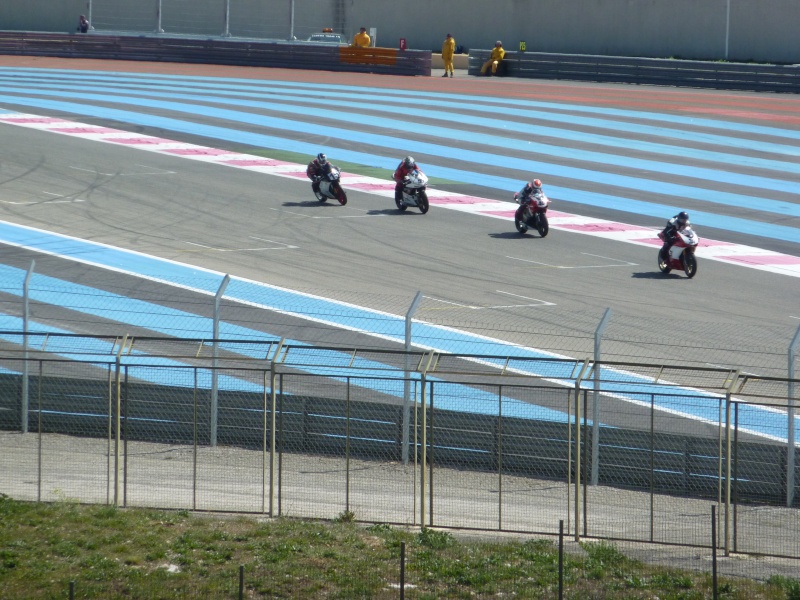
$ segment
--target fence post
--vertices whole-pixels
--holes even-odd
[[[114,506],[120,506],[120,472],[121,420],[121,397],[122,393],[121,388],[121,356],[127,346],[128,334],[124,334],[115,358],[115,411],[114,426],[115,430],[114,435]]]
[[[406,543],[401,541],[400,548],[400,599],[404,600],[405,596],[405,569],[406,547]]]
[[[418,291],[407,312],[405,318],[405,343],[404,347],[405,351],[404,364],[404,386],[402,424],[402,463],[407,466],[409,459],[409,454],[410,406],[410,358],[409,353],[411,348],[412,338],[412,319],[423,297],[422,292]]]
[[[576,542],[580,542],[581,504],[580,500],[581,484],[581,462],[583,455],[581,445],[581,423],[582,419],[581,410],[581,389],[583,380],[589,370],[594,366],[590,359],[586,359],[583,364],[575,380],[575,446],[576,450],[575,455],[575,489],[574,493],[575,531],[574,537]]]
[[[21,433],[28,433],[29,426],[28,424],[29,414],[29,387],[28,342],[29,320],[29,286],[35,265],[35,260],[32,260],[23,282],[23,365],[22,386],[21,409]]]
[[[731,395],[729,391],[726,395],[726,452],[725,450],[726,469],[725,482],[726,480],[725,504],[724,550],[726,557],[730,555],[730,541],[731,529],[730,525],[731,513],[731,441]]]
[[[240,564],[239,571],[239,592],[238,596],[239,600],[243,600],[244,596],[244,566]]]
[[[711,511],[711,530],[712,544],[711,542],[712,550],[712,594],[713,600],[718,600],[717,571],[717,552],[716,545],[717,547],[716,532],[716,506],[712,504]]]
[[[218,347],[221,299],[230,281],[230,276],[226,273],[216,293],[214,302],[212,356],[212,376],[210,428],[210,443],[211,447],[216,447],[217,443],[218,411]]]
[[[594,371],[594,387],[592,407],[592,438],[591,455],[592,459],[590,484],[595,487],[598,483],[599,473],[599,401],[600,376],[599,369],[596,367]],[[601,354],[601,339],[612,313],[611,309],[607,308],[595,332],[594,341],[594,358],[595,364],[599,363]]]
[[[269,516],[274,518],[275,476],[275,463],[277,454],[276,449],[276,419],[277,397],[276,392],[277,370],[277,364],[286,338],[282,338],[274,352],[270,365],[270,394],[271,412],[270,435],[270,454],[269,477]]]
[[[221,37],[230,37],[230,0],[225,0],[224,17],[224,29]]]
[[[155,33],[164,33],[164,30],[162,28],[162,0],[156,0],[156,26]]]
[[[795,445],[795,385],[793,380],[795,379],[795,360],[797,348],[800,343],[800,325],[797,330],[788,349],[788,380],[787,429],[787,470],[786,475],[787,487],[786,491],[787,507],[791,507],[794,503],[796,458]]]
[[[563,600],[563,567],[564,545],[564,523],[563,519],[559,521],[559,532],[558,555],[558,596],[559,600]]]

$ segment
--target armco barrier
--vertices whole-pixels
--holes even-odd
[[[503,61],[503,75],[513,77],[644,84],[737,90],[784,92],[800,93],[800,66],[696,61],[665,59],[616,57],[610,56],[507,52]],[[479,75],[482,64],[488,59],[490,51],[471,49],[468,74]]]
[[[431,76],[431,52],[419,50],[398,50],[390,48],[355,48],[330,44],[316,44],[301,42],[263,41],[211,38],[106,35],[90,34],[65,34],[0,31],[0,54],[13,55],[193,63],[375,73],[382,74]]]

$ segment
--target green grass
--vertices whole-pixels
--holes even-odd
[[[490,598],[556,598],[558,586],[558,555],[556,546],[546,539],[504,543],[465,541],[447,532],[429,529],[408,530],[381,524],[364,527],[355,522],[357,515],[345,510],[332,522],[316,522],[283,518],[268,520],[245,517],[228,518],[218,515],[194,515],[187,512],[88,506],[67,501],[51,504],[17,502],[0,494],[0,597],[12,599],[66,598],[72,580],[76,598],[129,599],[238,598],[240,565],[244,570],[244,598],[399,598],[399,555],[402,542],[406,544],[407,599]],[[689,600],[711,598],[711,575],[652,567],[627,557],[608,543],[583,543],[584,555],[565,555],[565,598]],[[800,600],[800,580],[777,576],[766,582],[721,579],[720,598],[731,600]]]

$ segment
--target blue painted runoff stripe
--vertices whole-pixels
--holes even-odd
[[[669,130],[663,127],[649,127],[649,131],[636,129],[636,124],[614,121],[615,129],[717,144],[731,146],[742,143],[742,139],[721,137],[716,142],[713,134],[701,134],[699,138],[686,137],[694,134],[685,127],[720,129],[764,136],[772,136],[800,140],[800,131],[721,120],[621,109],[500,97],[428,92],[416,92],[386,88],[373,88],[376,101],[387,101],[396,97],[404,103],[415,98],[417,102],[428,105],[452,106],[453,101],[461,104],[468,103],[473,110],[497,113],[499,104],[506,113],[508,106],[537,107],[550,110],[595,114],[641,120],[647,120],[678,124],[682,128]],[[334,91],[351,92],[360,97],[365,96],[364,88],[355,86],[264,80],[177,75],[137,74],[106,71],[40,69],[30,69],[22,67],[7,67],[0,70],[32,74],[51,73],[61,78],[69,77],[83,80],[87,77],[100,78],[106,77],[118,81],[142,81],[147,82],[166,81],[183,83],[192,82],[213,87],[236,85],[251,89],[263,86],[267,92],[278,88],[306,89],[313,93],[326,95]],[[551,119],[588,126],[608,128],[608,120],[598,120],[568,121],[569,115],[542,113],[542,118],[549,114]],[[788,146],[787,152],[800,156],[800,148]],[[438,99],[448,101],[439,105]],[[743,144],[744,149],[753,147]],[[635,129],[625,129],[629,126]]]
[[[746,167],[800,174],[800,163],[774,160],[756,157],[644,141],[629,137],[618,137],[515,121],[513,129],[516,136],[527,134],[540,139],[545,137],[611,147],[618,153],[623,149],[719,163],[731,167]],[[210,97],[256,97],[265,105],[279,104],[293,111],[308,113],[306,109],[295,106],[299,98],[307,103],[398,114],[398,106],[386,103],[382,96],[362,93],[333,93],[321,98],[317,90],[293,90],[280,94],[273,89],[259,86],[257,92],[236,90],[252,90],[254,86],[230,85],[221,91],[216,84],[196,84],[195,89],[187,86],[163,85],[156,89],[186,94],[184,98],[196,98],[199,93],[206,99]],[[451,110],[427,110],[410,106],[429,107],[439,105],[446,109],[454,108],[455,102],[432,102],[427,99],[403,99],[402,114],[480,127],[508,132],[509,121],[458,113]],[[143,90],[144,83],[117,83],[118,78],[104,77],[112,85],[107,87],[91,86],[84,80],[75,86],[58,86],[73,89],[100,91],[130,90],[150,95],[156,94],[150,81]],[[538,144],[544,153],[571,152],[556,145]],[[540,117],[533,111],[512,110],[510,116]],[[40,78],[27,78],[24,85],[33,86],[32,81],[43,81],[45,86],[53,86],[52,79]],[[497,112],[494,107],[475,106],[469,105],[470,112]],[[763,142],[757,142],[760,151],[779,151],[786,148],[766,146]],[[545,112],[548,119],[566,123],[572,120]],[[605,129],[619,130],[618,121],[606,121]],[[0,77],[0,81],[17,82],[15,77]],[[752,150],[752,140],[744,143],[745,148]],[[336,100],[332,97],[352,98],[348,101]],[[337,118],[348,120],[351,113]],[[729,138],[741,143],[741,138]],[[792,156],[798,152],[792,146]]]
[[[0,241],[8,241],[7,232],[17,232],[14,244],[34,250],[41,248],[46,252],[92,265],[213,295],[221,282],[222,274],[66,236],[0,222]],[[403,343],[405,338],[405,320],[401,317],[234,277],[226,289],[225,298],[304,318],[311,316],[316,320]],[[164,326],[158,322],[161,312],[170,324],[167,335],[179,335],[172,323],[189,327],[203,326],[202,334],[211,330],[211,321],[194,315],[36,274],[30,292],[32,299],[57,306],[68,297],[70,309],[164,333]],[[511,361],[510,368],[566,385],[572,385],[572,364],[534,360],[550,358],[552,354],[453,329],[420,322],[412,322],[412,335],[415,345],[457,354],[480,354],[535,359]],[[677,387],[666,395],[662,386],[652,384],[649,378],[607,370],[603,376],[615,376],[619,381],[604,384],[603,391],[636,399],[656,395],[658,409],[678,412],[684,416],[717,422],[718,408],[713,396]],[[457,384],[443,384],[454,388],[452,394],[437,394],[439,408],[473,412],[492,411],[494,395],[482,397],[479,392]],[[768,435],[787,427],[787,415],[751,406],[739,416],[742,428]],[[7,293],[21,295],[21,281],[27,272],[17,268],[0,266],[0,278]],[[220,332],[256,340],[265,334],[224,323]],[[541,410],[563,417],[563,413],[509,400],[509,417],[516,410]],[[366,360],[361,366],[397,372],[397,369]],[[82,296],[84,306],[76,306],[75,297]],[[476,399],[475,404],[464,405],[464,398]],[[189,337],[197,337],[197,330],[191,328]],[[499,368],[505,361],[494,359]],[[396,395],[402,397],[402,390],[397,390]],[[692,397],[696,402],[686,403]]]
[[[242,131],[97,106],[47,100],[0,95],[0,102],[23,103],[28,105],[109,119],[230,141],[259,147],[279,149],[313,155],[321,150],[336,154],[339,160],[394,170],[398,159],[332,147],[332,152],[325,147],[315,144]],[[548,195],[575,203],[596,206],[600,204],[619,211],[661,218],[683,208],[681,205],[662,205],[615,196],[548,185]],[[693,223],[751,235],[792,242],[800,243],[800,229],[784,226],[693,210]],[[518,191],[520,181],[475,172],[471,170],[459,170],[431,165],[424,168],[429,175],[509,191]],[[449,148],[427,144],[416,144],[413,146],[423,152],[438,155],[444,152],[451,153]],[[532,163],[519,160],[522,169],[529,170]],[[496,160],[495,156],[482,153],[482,158]]]
[[[365,126],[395,130],[500,148],[504,150],[537,154],[659,173],[727,184],[735,180],[737,188],[746,187],[796,194],[800,186],[798,182],[679,164],[557,146],[519,138],[490,135],[414,122],[332,110],[316,107],[313,115],[332,121],[341,121]],[[302,131],[303,124],[309,132],[320,130],[318,125],[235,111],[228,111],[211,106],[168,102],[163,108],[190,112],[194,106],[197,113],[215,117],[217,111],[224,111],[220,117],[272,128]],[[656,183],[642,178],[603,173],[606,181],[593,170],[580,175],[602,183],[637,189],[643,182],[648,190],[657,189],[668,193],[677,186],[666,182]],[[276,100],[271,102],[234,99],[226,99],[226,105],[258,108],[295,115],[307,115],[307,108]],[[98,100],[120,90],[114,88],[85,85],[77,86],[59,86],[60,97]],[[787,202],[758,198],[759,210],[789,216],[800,216],[800,206]],[[752,201],[751,195],[708,192],[712,202],[723,203]],[[199,101],[198,97],[191,94],[140,90],[148,98],[161,98]],[[157,101],[152,104],[138,96],[124,96],[116,94],[113,102],[134,103],[138,97],[142,104],[162,108]],[[6,88],[7,91],[19,91],[25,93],[36,93],[36,89],[45,89],[45,95],[54,94],[46,83],[30,88]],[[569,167],[531,161],[537,171],[546,172]],[[689,196],[694,187],[680,186],[673,193]],[[458,159],[463,150],[451,148],[451,156]],[[369,144],[369,134],[357,134],[348,129],[352,135],[360,135]],[[65,88],[75,89],[78,93],[70,94],[61,92]],[[510,158],[498,155],[505,165]],[[515,124],[515,131],[524,128]],[[673,147],[673,154],[679,150]]]
[[[200,337],[212,330],[212,320],[197,315],[34,273],[29,288],[29,298],[40,303],[67,307],[71,310],[176,337]],[[347,353],[320,353],[309,345],[305,353],[301,347],[291,350],[294,360],[284,364],[313,375],[323,375],[342,382],[349,376],[354,385],[401,398],[404,392],[401,369],[361,358],[354,359]],[[435,378],[427,378],[440,383],[445,392],[437,390],[437,407],[444,409],[490,415],[497,402],[497,395],[462,385],[445,383]],[[186,385],[191,376],[183,372],[179,378],[173,370],[162,369],[151,372],[145,367],[191,366],[186,364],[137,352],[135,357],[130,357],[123,363],[137,366],[131,375],[162,385]],[[106,362],[113,359],[113,347],[103,340],[83,339],[80,354],[70,338],[49,338],[47,348],[48,352],[83,362]],[[565,413],[504,397],[504,415],[566,423]],[[250,340],[276,338],[262,332],[223,322],[220,326],[220,338]],[[27,271],[0,264],[0,289],[19,296],[22,288],[16,289],[12,282],[22,281]],[[262,389],[249,382],[226,376],[225,389],[254,392]],[[253,358],[262,358],[255,349],[239,344],[220,344],[221,349]],[[0,331],[22,331],[22,322],[19,318],[0,314]],[[63,331],[37,323],[29,329],[32,333],[54,333]],[[211,388],[210,374],[202,379],[201,387]],[[22,334],[4,337],[14,337],[17,344],[21,344]],[[188,379],[180,384],[174,381],[182,377]],[[302,345],[296,341],[287,339],[288,344]]]
[[[544,162],[512,156],[469,150],[390,136],[273,117],[203,105],[173,102],[126,96],[108,96],[104,94],[79,93],[21,88],[4,88],[8,92],[32,93],[48,96],[110,102],[116,104],[129,104],[205,116],[269,128],[310,134],[384,148],[406,147],[411,153],[450,157],[461,161],[482,164],[500,163],[504,168],[535,172],[539,174],[588,181],[603,185],[649,192],[656,191],[662,194],[713,203],[745,206],[754,201],[752,194],[737,194],[679,184]],[[758,197],[759,210],[800,217],[800,205]],[[798,184],[780,182],[781,190],[793,192]],[[524,152],[526,142],[505,145]],[[417,133],[435,132],[433,127],[422,127]],[[413,129],[415,125],[398,123],[397,128],[407,127]],[[372,125],[379,126],[383,119],[372,119]],[[767,179],[757,178],[752,183],[767,183]],[[747,186],[748,178],[741,175],[742,185]],[[498,147],[505,147],[501,138],[496,140]],[[771,180],[770,186],[779,186],[777,181]],[[728,177],[716,179],[727,182]],[[359,122],[355,115],[352,120]]]

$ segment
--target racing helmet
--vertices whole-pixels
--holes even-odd
[[[531,185],[533,189],[538,191],[542,188],[542,184],[541,180],[537,178],[532,181],[530,185]]]
[[[687,212],[683,211],[681,211],[677,216],[676,222],[682,226],[686,225],[689,221],[689,216]]]
[[[319,153],[316,158],[318,162],[321,166],[326,164],[327,162],[327,158],[325,154],[323,153]]]
[[[414,158],[411,156],[406,156],[403,161],[403,165],[408,169],[412,169],[416,168],[416,164]]]

